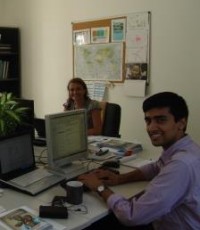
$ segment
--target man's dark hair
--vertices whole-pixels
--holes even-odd
[[[144,113],[151,109],[156,108],[160,108],[167,107],[169,108],[169,112],[173,115],[176,122],[183,118],[186,118],[187,121],[189,113],[188,107],[185,100],[182,97],[175,93],[171,92],[161,92],[156,94],[155,94],[146,99],[145,100],[143,103],[143,111]]]

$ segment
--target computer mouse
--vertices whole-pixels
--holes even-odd
[[[120,166],[120,161],[118,160],[108,160],[110,161],[106,161],[102,163],[102,167],[108,167],[115,168],[119,168]]]

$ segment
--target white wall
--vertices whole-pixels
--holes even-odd
[[[200,131],[199,121],[200,109],[198,105],[198,97],[200,81],[199,71],[200,49],[199,43],[200,39],[199,17],[200,13],[200,0],[194,0],[108,0],[16,0],[0,0],[0,5],[4,5],[5,13],[1,22],[5,26],[13,25],[20,27],[21,31],[22,87],[22,95],[26,98],[35,99],[35,112],[37,117],[42,117],[47,113],[62,111],[62,105],[66,96],[66,85],[68,81],[72,76],[72,35],[71,22],[103,18],[121,15],[134,12],[150,11],[152,15],[151,56],[151,75],[150,84],[148,88],[148,95],[161,91],[166,90],[174,91],[184,96],[188,103],[190,111],[190,117],[188,131],[200,144],[200,139],[199,135]],[[145,148],[154,150],[145,131],[145,127],[141,107],[144,98],[128,97],[124,95],[123,88],[123,84],[115,84],[115,88],[109,89],[108,96],[108,100],[120,104],[122,108],[122,117],[121,130],[122,138],[131,140],[136,138],[141,141]]]
[[[4,7],[5,3],[4,5],[5,0],[0,0],[0,26],[4,25],[3,24],[4,14]]]

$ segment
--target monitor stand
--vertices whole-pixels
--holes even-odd
[[[57,173],[61,175],[64,175],[65,176],[67,180],[78,176],[89,171],[88,167],[80,163],[75,162],[75,163],[70,164],[60,167],[55,167],[50,170],[52,170]]]

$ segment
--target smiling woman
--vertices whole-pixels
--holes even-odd
[[[86,109],[87,111],[87,115],[88,135],[100,135],[101,133],[102,127],[101,110],[101,106],[99,102],[90,98],[88,94],[88,90],[86,85],[84,81],[80,78],[74,78],[69,81],[67,88],[68,90],[68,98],[64,104],[63,103],[64,109],[64,111],[70,110],[81,109]]]

